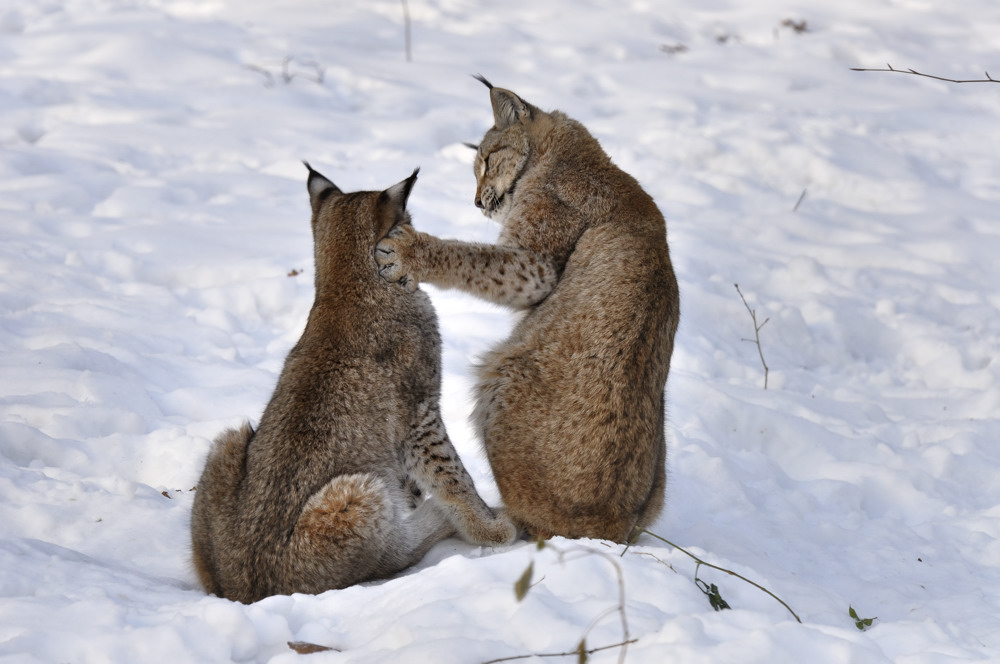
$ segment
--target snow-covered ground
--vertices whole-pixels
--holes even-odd
[[[412,62],[406,62],[402,3],[233,0],[44,0],[0,3],[0,660],[7,662],[292,662],[289,640],[334,647],[309,661],[467,663],[518,655],[555,653],[622,642],[623,611],[631,640],[625,662],[943,663],[1000,657],[1000,86],[941,82],[902,74],[852,72],[849,68],[893,66],[964,79],[1000,72],[1000,5],[991,0],[939,3],[911,0],[765,1],[411,0]],[[669,503],[654,531],[707,561],[733,570],[773,591],[801,617],[737,578],[701,566],[698,577],[718,588],[733,610],[715,612],[696,584],[694,560],[650,536],[628,550],[594,541],[488,550],[449,540],[399,578],[315,596],[272,597],[250,607],[207,596],[196,586],[188,555],[192,494],[211,438],[223,428],[259,415],[312,301],[312,273],[304,158],[348,190],[386,187],[422,167],[410,204],[417,227],[441,235],[489,242],[498,230],[474,208],[471,142],[492,123],[487,96],[475,72],[545,108],[560,108],[586,124],[620,165],[639,179],[665,211],[684,312],[669,387]],[[471,361],[509,329],[509,314],[461,294],[431,290],[445,340],[445,417],[452,437],[488,501],[498,494],[468,424]],[[766,391],[751,318],[735,283],[756,313],[769,374]],[[533,560],[535,584],[519,603],[513,585]],[[592,662],[619,662],[620,648],[593,652]],[[874,623],[858,631],[848,608]]]

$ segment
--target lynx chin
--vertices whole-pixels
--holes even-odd
[[[206,591],[244,603],[274,594],[316,593],[392,574],[419,561],[432,545],[456,532],[473,543],[499,545],[510,543],[518,533],[509,518],[486,507],[445,432],[439,411],[441,349],[436,317],[427,295],[380,280],[373,254],[376,242],[391,229],[411,224],[405,206],[417,173],[384,191],[345,193],[310,167],[307,186],[311,202],[315,263],[315,298],[303,335],[290,353],[256,432],[248,424],[224,432],[215,440],[196,490],[191,523],[194,566]]]
[[[405,226],[394,228],[375,250],[383,278],[413,288],[422,280],[446,288],[460,288],[479,297],[524,312],[510,336],[486,354],[477,368],[476,402],[473,418],[509,515],[532,537],[587,537],[626,541],[655,520],[663,507],[665,486],[665,391],[679,314],[679,290],[670,259],[664,217],[636,180],[615,166],[585,126],[558,111],[546,112],[479,77],[489,89],[495,123],[479,144],[474,164],[477,185],[474,204],[503,227],[494,246],[439,239]]]

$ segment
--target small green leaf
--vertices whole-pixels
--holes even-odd
[[[711,605],[715,611],[718,611],[726,609],[731,609],[730,605],[722,598],[718,588],[715,584],[711,584],[710,590],[707,594]]]
[[[533,573],[533,563],[532,561],[514,585],[516,599],[520,602],[526,595],[531,586],[531,584]]]
[[[860,631],[863,631],[869,627],[871,627],[874,621],[878,619],[877,617],[871,618],[860,618],[856,611],[852,606],[849,606],[849,616],[854,620],[856,628]]]
[[[576,653],[578,658],[578,664],[585,664],[588,660],[588,653],[586,647],[585,638],[582,638],[578,645]]]
[[[716,611],[731,609],[731,606],[722,598],[719,590],[716,584],[708,584],[701,579],[696,577],[695,581],[700,590],[707,596],[712,607]]]

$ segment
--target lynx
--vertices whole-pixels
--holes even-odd
[[[390,575],[419,561],[433,544],[457,532],[471,542],[490,545],[509,544],[518,534],[507,516],[492,511],[481,499],[447,435],[439,413],[440,340],[435,313],[425,292],[411,292],[380,279],[373,255],[375,244],[391,228],[411,224],[405,205],[418,173],[382,192],[344,193],[310,166],[307,186],[311,201],[315,264],[315,299],[302,337],[289,353],[274,392],[255,431],[247,424],[220,434],[210,452],[196,493],[191,522],[194,565],[207,592],[246,603],[274,594],[315,593]]]
[[[636,180],[616,167],[585,127],[559,111],[545,112],[479,76],[490,91],[494,122],[478,147],[474,165],[477,182],[475,205],[503,226],[495,246],[439,239],[405,226],[396,227],[375,249],[382,277],[413,289],[422,281],[467,292],[522,312],[509,337],[486,354],[478,367],[473,421],[483,444],[508,513],[530,536],[545,538],[555,535],[627,541],[656,519],[663,506],[665,487],[665,389],[679,316],[679,291],[669,255],[664,217]]]

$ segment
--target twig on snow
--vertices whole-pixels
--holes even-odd
[[[756,344],[763,367],[764,371],[764,388],[766,391],[768,384],[768,378],[769,370],[764,357],[760,341],[759,332],[769,320],[769,318],[765,319],[762,323],[758,324],[755,310],[750,307],[737,284],[734,285],[751,317],[754,326],[755,334],[755,339],[742,339],[742,341],[752,342]]]
[[[707,562],[663,537],[648,530],[644,529],[641,531],[665,543],[683,553],[693,559],[699,566],[703,565],[710,568],[733,576],[755,587],[770,596],[777,601],[800,623],[802,622],[798,615],[791,609],[789,605],[768,589],[753,581],[733,571]],[[705,593],[706,591],[699,582],[698,587]],[[698,581],[697,576],[696,571],[696,581]]]
[[[282,61],[280,79],[285,85],[290,84],[294,78],[303,78],[320,85],[324,85],[325,75],[325,68],[315,61],[299,61],[291,56],[286,56]],[[259,73],[264,77],[264,87],[270,88],[275,86],[277,79],[275,75],[265,67],[254,65],[245,65],[246,69]],[[304,73],[290,71],[293,63],[313,69],[315,73],[311,75]]]
[[[585,662],[589,654],[614,648],[620,648],[618,663],[623,664],[629,644],[635,643],[637,639],[631,638],[626,613],[626,596],[623,572],[620,565],[612,555],[584,547],[577,547],[567,551],[558,548],[540,539],[536,545],[539,550],[547,547],[557,551],[559,561],[563,563],[569,558],[568,554],[577,554],[581,556],[596,555],[608,561],[614,569],[617,577],[619,600],[617,605],[601,613],[593,619],[584,631],[576,648],[572,651],[553,653],[535,653],[492,659],[482,664],[494,664],[498,662],[511,661],[536,657],[556,657],[577,655],[580,662]],[[616,611],[619,612],[622,632],[622,641],[601,647],[587,648],[586,639],[592,629],[603,619]],[[532,583],[534,565],[532,561],[516,582],[514,588],[517,601],[522,601],[531,589],[542,581]]]
[[[851,71],[868,72],[889,72],[913,75],[953,83],[1000,83],[1000,79],[994,79],[987,70],[984,79],[955,79],[929,74],[919,72],[911,68],[903,69],[897,69],[888,64],[886,68],[851,68]]]
[[[300,73],[294,73],[290,71],[290,66],[294,59],[290,56],[286,56],[283,61],[282,68],[282,81],[287,84],[291,82],[296,76],[304,78],[320,85],[324,83],[325,70],[320,64],[314,61],[298,61],[301,65],[315,69],[315,75],[311,76]]]
[[[581,647],[571,651],[555,653],[536,653],[519,655],[500,658],[489,660],[482,664],[495,664],[499,662],[513,661],[537,657],[541,658],[554,657],[562,657],[575,655],[579,657],[583,656],[585,661],[586,656],[598,652],[615,648],[624,647],[637,641],[637,637],[629,640],[613,644],[587,649],[584,645],[583,641],[580,642]]]
[[[802,193],[793,207],[792,213],[796,212],[804,200],[807,193],[807,189],[803,189]]]
[[[263,75],[264,77],[264,87],[270,88],[275,85],[274,77],[271,73],[262,67],[255,65],[246,65],[245,68],[251,71],[254,71]]]

